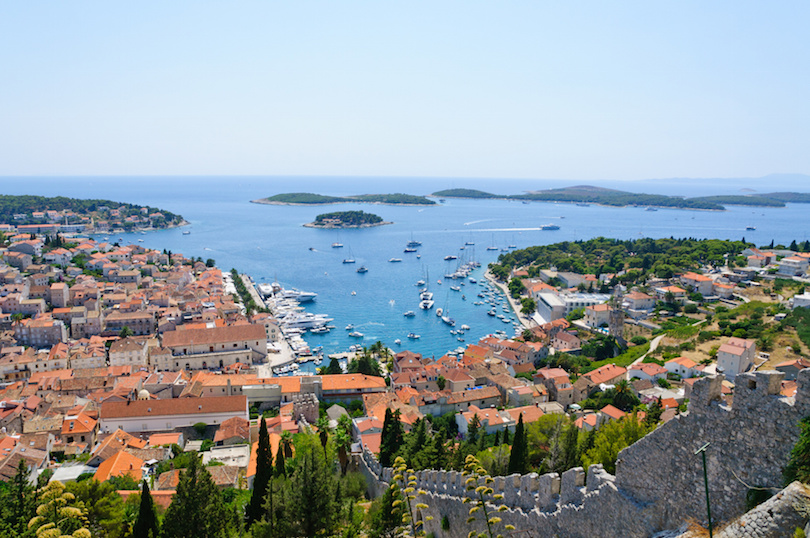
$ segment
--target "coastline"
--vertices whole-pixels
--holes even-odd
[[[331,224],[325,225],[319,225],[313,222],[302,224],[303,227],[318,229],[351,229],[368,228],[387,225],[394,224],[393,222],[385,221],[377,223],[369,223],[358,225],[335,225]]]
[[[493,285],[497,287],[505,296],[516,316],[516,317],[524,329],[530,329],[538,325],[533,319],[527,317],[523,314],[521,312],[522,305],[515,300],[509,293],[507,286],[496,280],[488,269],[484,272],[484,278]]]
[[[438,206],[441,205],[437,203],[431,204],[398,203],[388,202],[376,202],[359,200],[343,201],[335,201],[312,203],[302,203],[286,202],[272,201],[265,199],[258,199],[256,200],[250,200],[250,203],[265,205],[290,206],[321,206],[343,204],[354,204],[352,203],[375,205],[420,207],[431,207]]]

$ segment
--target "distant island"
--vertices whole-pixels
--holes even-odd
[[[435,205],[436,202],[426,197],[399,193],[389,194],[369,194],[340,197],[330,196],[311,193],[284,193],[265,198],[251,201],[252,203],[282,205],[318,205],[340,203],[367,203],[401,205]]]
[[[335,212],[317,215],[315,221],[303,225],[308,227],[334,229],[341,228],[360,228],[385,225],[393,223],[384,221],[380,216],[374,214],[361,211],[346,211],[342,212]]]
[[[533,191],[515,195],[500,195],[478,190],[460,188],[437,191],[431,195],[438,198],[454,198],[499,199],[529,201],[588,203],[618,207],[633,206],[667,207],[683,209],[725,210],[727,205],[740,205],[760,207],[784,207],[785,203],[810,203],[810,194],[806,193],[785,192],[745,195],[726,195],[695,197],[689,198],[663,195],[636,193],[585,185],[571,187]]]
[[[148,206],[98,199],[79,199],[64,197],[48,197],[28,195],[0,195],[0,223],[13,225],[20,229],[39,233],[47,229],[69,232],[125,232],[149,229],[162,229],[186,224],[182,217],[165,210]]]

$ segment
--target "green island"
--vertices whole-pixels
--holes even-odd
[[[362,211],[345,211],[343,212],[334,212],[317,215],[314,222],[303,224],[307,227],[327,228],[331,229],[338,228],[358,228],[378,226],[392,223],[384,221],[380,216]]]
[[[0,223],[37,228],[58,228],[68,231],[97,232],[109,232],[167,228],[184,224],[182,216],[157,208],[135,204],[99,199],[79,199],[64,197],[48,197],[29,195],[0,195]]]
[[[724,195],[687,198],[674,196],[637,193],[584,185],[536,191],[513,195],[499,195],[473,189],[456,188],[434,192],[432,196],[440,198],[446,197],[532,201],[563,202],[595,204],[620,207],[634,206],[666,207],[683,209],[724,210],[726,205],[741,205],[761,207],[784,207],[785,203],[810,203],[810,194],[804,193],[785,192],[751,195]]]
[[[421,196],[400,193],[388,194],[369,194],[340,197],[323,195],[311,193],[284,193],[265,198],[251,201],[255,203],[281,205],[313,205],[343,203],[369,203],[399,205],[435,205],[436,202],[425,197]]]

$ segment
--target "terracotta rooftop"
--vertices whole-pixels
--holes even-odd
[[[142,416],[159,416],[216,413],[225,413],[232,412],[236,416],[245,414],[247,407],[247,396],[224,396],[222,397],[189,398],[131,401],[120,402],[106,401],[102,403],[100,415],[101,419],[137,417]]]

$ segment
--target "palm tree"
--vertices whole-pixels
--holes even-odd
[[[283,431],[281,434],[280,444],[280,448],[282,449],[285,459],[292,458],[293,454],[292,453],[293,442],[292,441],[292,434],[288,431]]]

